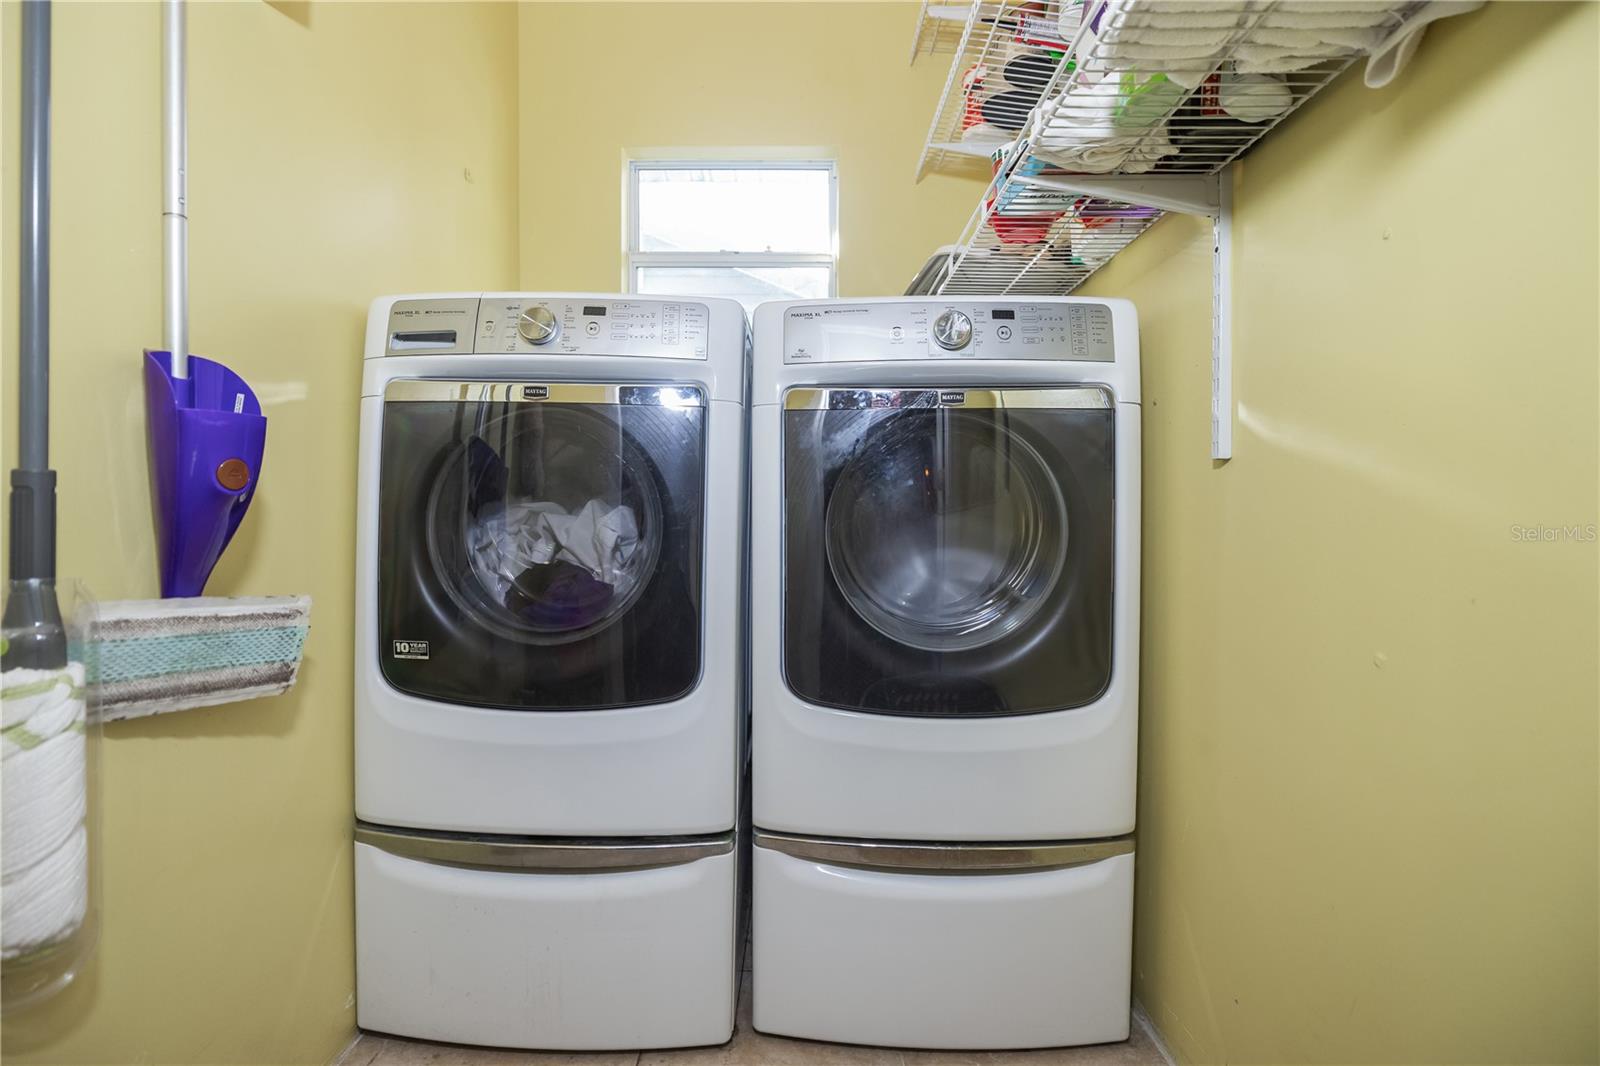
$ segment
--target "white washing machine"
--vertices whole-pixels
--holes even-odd
[[[814,1039],[908,1047],[1013,1048],[1117,1041],[1128,1037],[1137,723],[1140,463],[1139,353],[1136,314],[1128,301],[1067,298],[964,300],[905,298],[765,304],[756,310],[752,403],[752,635],[754,779],[754,1019],[759,1030]]]
[[[486,293],[378,298],[369,311],[362,392],[357,550],[355,708],[358,1023],[365,1028],[426,1039],[516,1047],[585,1050],[718,1044],[731,1036],[735,990],[737,785],[743,765],[745,685],[741,638],[747,328],[735,300]]]

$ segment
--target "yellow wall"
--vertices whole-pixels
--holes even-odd
[[[270,419],[262,488],[207,592],[224,595],[311,592],[316,605],[300,684],[285,697],[110,726],[104,742],[104,932],[96,966],[86,981],[38,1016],[6,1019],[7,1062],[328,1062],[353,1035],[350,704],[353,511],[360,354],[366,302],[384,292],[515,284],[515,9],[504,5],[190,4],[192,349],[228,362],[258,389]],[[145,463],[140,349],[160,344],[159,12],[155,4],[56,5],[52,458],[61,478],[60,566],[105,599],[156,594]],[[15,462],[15,184],[8,165],[5,189],[5,466]],[[18,4],[4,4],[6,162],[15,160]]]
[[[1209,460],[1209,227],[1168,218],[1093,279],[1089,291],[1133,298],[1144,325],[1145,567],[1137,992],[1182,1062],[1590,1062],[1600,1059],[1597,1043],[1597,548],[1594,542],[1518,542],[1512,527],[1597,522],[1597,7],[1492,3],[1486,11],[1433,27],[1412,69],[1386,91],[1367,90],[1353,73],[1267,139],[1237,172],[1236,457],[1219,467]]]
[[[837,161],[840,233],[838,291],[843,296],[899,294],[936,247],[954,241],[978,199],[982,184],[938,175],[912,185],[917,158],[950,63],[945,55],[906,65],[919,7],[916,3],[569,3],[524,5],[520,16],[522,287],[614,291],[624,285],[624,169],[630,156],[689,148],[688,159],[720,154],[748,159],[770,146]]]
[[[1596,546],[1515,542],[1510,526],[1596,522],[1595,7],[1499,7],[1433,30],[1414,70],[1383,93],[1348,78],[1280,130],[1240,168],[1236,459],[1218,468],[1207,459],[1208,260],[1201,226],[1164,221],[1092,283],[1140,303],[1146,335],[1146,604],[1137,991],[1185,1061],[1593,1061],[1597,1002]],[[933,246],[953,239],[978,193],[969,181],[909,179],[945,63],[903,64],[916,5],[308,5],[192,6],[193,348],[228,360],[259,388],[272,419],[262,493],[211,586],[216,594],[310,591],[318,600],[303,680],[289,697],[111,727],[105,746],[104,942],[89,979],[38,1017],[6,1020],[6,1057],[21,1062],[325,1062],[351,1034],[349,648],[354,434],[362,310],[375,293],[441,287],[615,288],[621,284],[622,167],[630,152],[799,146],[839,160],[842,295],[898,292]],[[158,18],[153,5],[57,5],[54,458],[62,477],[62,566],[104,598],[154,594],[137,352],[159,340]],[[14,461],[16,3],[4,5],[4,456]]]

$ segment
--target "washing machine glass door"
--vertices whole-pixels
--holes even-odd
[[[386,680],[401,691],[452,703],[522,710],[561,711],[620,707],[673,700],[688,692],[700,677],[705,401],[698,387],[487,382],[395,381],[385,393],[380,496],[378,653]]]
[[[960,716],[1019,714],[1082,706],[1100,696],[1110,679],[1114,528],[1114,406],[1109,392],[1099,387],[982,390],[796,389],[785,401],[785,670],[790,689],[807,701],[850,709],[905,715]]]

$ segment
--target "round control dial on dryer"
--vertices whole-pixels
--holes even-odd
[[[958,350],[968,346],[972,336],[972,322],[969,316],[962,312],[954,310],[946,310],[937,316],[933,322],[932,331],[934,339],[939,346],[947,350]]]
[[[518,333],[532,345],[543,345],[555,340],[559,333],[559,323],[556,316],[548,307],[536,306],[523,309],[518,320]]]

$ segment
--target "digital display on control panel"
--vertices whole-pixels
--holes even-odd
[[[961,359],[1115,361],[1114,317],[1110,306],[1086,300],[1009,303],[1003,307],[976,302],[907,300],[898,302],[801,304],[786,311],[784,325],[784,362],[799,363],[910,359]]]
[[[706,359],[710,320],[709,306],[694,301],[639,299],[617,300],[599,304],[506,294],[484,297],[479,313],[474,350],[480,354],[514,354],[540,352],[555,355],[643,356],[659,358]]]

